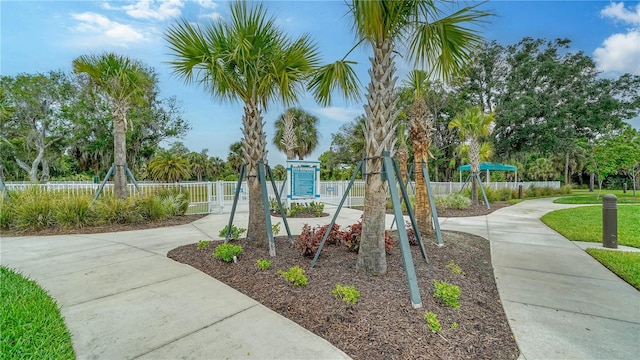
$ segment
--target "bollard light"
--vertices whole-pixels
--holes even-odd
[[[603,197],[602,217],[603,219],[603,247],[617,249],[617,197],[612,194],[608,194]]]

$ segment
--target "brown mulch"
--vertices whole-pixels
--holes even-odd
[[[276,237],[277,257],[270,258],[267,249],[259,247],[243,238],[234,243],[244,247],[237,264],[228,264],[212,257],[214,245],[199,251],[195,243],[171,250],[167,256],[175,260],[192,266],[240,291],[329,341],[355,359],[515,359],[520,355],[500,302],[492,270],[489,242],[479,237],[458,232],[443,232],[445,246],[437,247],[433,236],[424,240],[429,264],[422,259],[418,246],[411,246],[422,302],[422,309],[412,309],[399,246],[395,246],[387,257],[388,269],[384,276],[368,276],[356,271],[357,252],[350,252],[344,245],[327,245],[314,269],[310,269],[311,258],[303,257],[284,236]],[[434,279],[457,285],[461,290],[459,310],[448,307],[432,296]],[[297,287],[290,284],[277,274],[277,270],[286,270],[295,265],[304,268],[309,281],[307,287]],[[354,286],[360,293],[360,300],[356,305],[347,304],[335,298],[331,291],[338,284]],[[432,333],[423,317],[426,311],[435,312],[443,329],[441,333]],[[268,271],[260,271],[255,264],[257,259],[271,259],[272,263]],[[452,260],[466,273],[460,276],[445,267]]]
[[[444,208],[443,209],[437,208],[438,217],[463,217],[478,216],[487,215],[498,209],[505,207],[511,206],[510,202],[503,201],[498,202],[494,202],[490,204],[490,209],[487,209],[486,205],[483,204],[473,205],[466,209],[462,209]]]

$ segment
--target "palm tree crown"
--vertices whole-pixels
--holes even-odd
[[[319,135],[317,125],[319,121],[318,117],[314,116],[303,110],[298,108],[290,108],[276,120],[274,124],[276,130],[274,135],[273,142],[278,149],[287,153],[287,159],[290,160],[297,156],[300,161],[313,152],[318,144]]]

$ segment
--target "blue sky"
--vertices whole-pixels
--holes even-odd
[[[230,144],[241,139],[242,104],[224,103],[214,99],[201,88],[185,85],[173,76],[166,62],[170,60],[163,34],[168,25],[181,18],[195,23],[228,17],[228,2],[207,0],[189,1],[179,0],[157,1],[23,1],[1,0],[0,5],[0,74],[12,76],[21,73],[35,73],[58,69],[70,71],[73,59],[81,55],[112,51],[141,60],[159,72],[163,97],[176,95],[184,111],[183,117],[192,125],[192,131],[182,140],[191,151],[209,150],[209,155],[226,159]],[[482,28],[485,39],[511,45],[526,36],[549,39],[564,37],[571,39],[574,51],[583,51],[594,58],[600,70],[613,75],[628,72],[640,75],[640,1],[611,2],[607,1],[494,1],[482,5],[484,9],[492,10],[498,15]],[[276,18],[279,26],[292,37],[308,33],[315,39],[326,63],[341,58],[354,44],[343,1],[299,1],[264,1],[269,13]],[[321,139],[318,148],[309,158],[316,158],[330,147],[331,135],[344,123],[363,113],[362,106],[364,99],[354,104],[337,99],[330,107],[322,108],[308,96],[302,96],[300,106],[320,118]],[[363,87],[368,81],[368,52],[363,48],[353,52],[349,58],[358,62],[357,69]],[[271,141],[274,121],[285,109],[279,104],[272,104],[264,115],[267,140]],[[284,164],[285,156],[269,144],[269,164]],[[401,78],[410,69],[398,58],[398,74]],[[633,119],[633,125],[640,129],[640,119]]]

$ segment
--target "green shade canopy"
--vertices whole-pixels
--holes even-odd
[[[499,163],[481,162],[478,170],[483,171],[487,170],[492,171],[517,171],[517,167],[512,165],[507,165]],[[459,167],[460,172],[461,171],[471,171],[471,167],[468,163],[467,165],[463,165]]]

